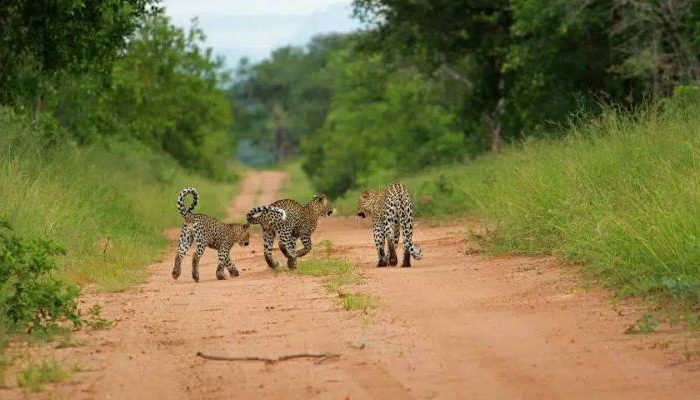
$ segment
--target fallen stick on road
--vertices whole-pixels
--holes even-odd
[[[213,355],[197,352],[197,356],[210,360],[223,361],[261,361],[269,363],[273,363],[292,359],[303,358],[316,358],[320,359],[315,363],[320,363],[328,359],[340,357],[340,354],[330,353],[322,353],[318,354],[310,353],[303,353],[280,356],[276,358],[259,357],[255,356],[247,357],[236,357]]]

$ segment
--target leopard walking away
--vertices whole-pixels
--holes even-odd
[[[403,234],[404,251],[402,267],[411,267],[410,256],[419,261],[422,257],[422,252],[420,247],[414,244],[412,240],[413,232],[412,203],[410,195],[404,184],[394,183],[380,189],[373,189],[364,191],[358,201],[357,215],[362,218],[371,217],[373,224],[373,233],[378,255],[377,267],[394,266],[398,263],[396,248],[398,244],[400,233]],[[387,257],[384,246],[386,241],[389,252]]]

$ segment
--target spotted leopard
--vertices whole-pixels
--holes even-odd
[[[402,267],[411,267],[411,256],[418,261],[423,257],[420,247],[412,243],[413,228],[412,223],[412,203],[410,194],[404,185],[400,183],[394,183],[383,188],[364,191],[358,200],[357,215],[362,218],[370,217],[373,222],[373,235],[378,254],[378,260],[377,267],[394,266],[398,264],[396,249],[401,231],[403,233],[404,251]],[[386,240],[389,252],[388,258],[385,252],[384,244]]]
[[[306,205],[302,205],[295,201],[287,199],[277,201],[268,206],[255,207],[249,211],[246,218],[249,224],[260,224],[263,230],[264,250],[265,260],[270,268],[277,268],[279,264],[272,258],[272,248],[275,236],[279,234],[279,248],[287,259],[287,266],[291,269],[296,268],[296,259],[305,255],[311,250],[312,246],[311,236],[317,226],[318,218],[323,215],[331,215],[334,211],[325,195],[320,194],[313,197]],[[303,248],[296,250],[296,240],[301,240]],[[285,212],[276,212],[273,207]]]
[[[196,249],[192,259],[192,277],[197,283],[199,279],[199,261],[207,246],[218,251],[218,266],[216,272],[217,279],[221,280],[226,279],[225,268],[231,276],[238,276],[239,272],[231,260],[229,253],[234,244],[249,246],[249,224],[230,224],[221,222],[214,218],[206,215],[193,213],[199,198],[197,191],[193,188],[185,188],[180,192],[177,203],[178,210],[185,220],[180,233],[178,251],[176,255],[172,272],[172,276],[175,280],[180,276],[182,261],[188,249],[192,244],[196,244]],[[188,194],[192,194],[193,200],[189,207],[185,209],[185,198]]]

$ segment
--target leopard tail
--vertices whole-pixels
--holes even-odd
[[[249,224],[261,224],[260,216],[256,217],[255,215],[260,213],[265,212],[271,211],[280,213],[283,221],[286,220],[287,212],[283,209],[278,207],[272,206],[259,206],[253,208],[247,213],[246,218]]]
[[[193,212],[198,203],[198,193],[195,188],[189,187],[183,189],[180,193],[178,197],[177,203],[177,207],[180,214],[184,217],[188,214]],[[188,208],[185,208],[185,198],[188,194],[192,194],[193,199],[191,203]]]

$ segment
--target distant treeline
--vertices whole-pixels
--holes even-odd
[[[696,83],[700,78],[700,2],[689,0],[652,1],[644,0],[514,0],[476,1],[440,0],[413,2],[397,0],[354,0],[355,15],[366,23],[366,29],[357,34],[319,36],[304,47],[285,47],[277,49],[270,58],[259,63],[240,62],[232,89],[237,133],[258,148],[273,154],[278,162],[301,154],[304,168],[317,189],[334,196],[385,177],[410,174],[427,166],[463,160],[488,151],[498,152],[504,142],[562,135],[569,119],[597,115],[604,103],[630,110],[652,98],[666,97],[682,86]]]
[[[143,142],[157,152],[167,153],[188,169],[219,180],[226,177],[225,162],[231,159],[234,149],[231,108],[225,88],[229,81],[222,62],[203,46],[204,34],[195,24],[189,31],[174,27],[158,7],[156,0],[9,0],[0,2],[0,103],[28,115],[50,136],[47,144],[69,141],[82,145],[93,143],[106,137]]]

